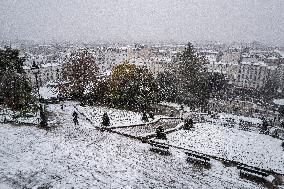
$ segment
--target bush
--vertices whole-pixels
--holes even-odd
[[[159,126],[156,131],[156,138],[158,139],[167,140],[167,139],[166,135],[162,126]]]
[[[263,120],[262,129],[263,131],[267,131],[269,123],[268,125],[268,123],[264,118]]]
[[[149,113],[149,118],[154,119],[154,114],[151,110]]]
[[[184,128],[183,126],[184,130],[191,130],[189,129],[193,128],[193,121],[190,117],[190,119],[186,119],[184,123]]]
[[[147,114],[145,113],[147,112],[143,112],[142,116],[141,120],[142,118],[142,121],[147,122],[149,121],[148,118]]]

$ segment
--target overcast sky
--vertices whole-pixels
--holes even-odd
[[[86,41],[94,41],[98,40],[109,41],[127,41],[131,42],[148,41],[175,41],[180,42],[206,40],[227,42],[236,41],[251,41],[256,40],[268,43],[280,44],[284,45],[284,0],[0,0],[0,40],[13,39],[29,39],[43,41],[57,40]]]

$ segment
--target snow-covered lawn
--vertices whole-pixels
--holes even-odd
[[[141,120],[142,114],[140,113],[129,111],[111,108],[99,106],[90,107],[90,106],[83,107],[81,106],[77,106],[78,110],[83,113],[90,119],[91,119],[95,126],[100,126],[102,121],[102,117],[105,112],[107,113],[110,119],[110,127],[134,125],[146,123]],[[159,115],[155,115],[155,120],[151,120],[149,121],[154,121],[161,117],[163,117]]]
[[[273,102],[274,104],[282,106],[284,105],[284,99],[274,99]]]
[[[149,124],[141,126],[130,127],[124,128],[126,127],[115,129],[115,131],[116,131],[134,136],[137,136],[144,137],[148,135],[152,135],[156,133],[156,129],[160,126],[162,126],[163,127],[165,131],[172,130],[179,126],[181,126],[182,122],[180,119],[162,119],[152,124]]]
[[[244,131],[234,128],[229,128],[223,127],[219,125],[215,125],[206,123],[195,124],[195,129],[188,131],[182,130],[172,133],[168,135],[169,144],[175,145],[205,153],[206,154],[214,155],[227,158],[231,160],[235,160],[251,165],[267,169],[272,169],[279,172],[284,173],[284,151],[281,145],[282,141],[278,139],[272,138],[271,136],[263,135],[254,132],[250,132]]]
[[[179,152],[173,151],[171,156],[162,156],[150,151],[148,145],[106,132],[102,133],[93,129],[68,127],[68,126],[50,132],[24,126],[20,127],[15,127],[8,125],[1,125],[0,136],[1,143],[0,150],[0,182],[4,183],[12,188],[36,188],[40,187],[65,188],[164,188],[262,188],[261,185],[245,180],[239,178],[237,169],[231,168],[224,168],[220,163],[215,162],[210,170],[203,169],[187,163],[183,153]]]
[[[162,101],[164,102],[160,102],[161,105],[168,106],[176,109],[177,110],[181,110],[181,107],[182,105],[177,103],[168,102]],[[189,112],[193,111],[189,106],[183,105],[183,108],[184,111]]]
[[[38,124],[39,115],[35,112],[36,113],[30,113],[29,116],[22,116],[21,117],[20,112],[13,111],[9,109],[0,106],[0,124],[2,121],[2,123],[6,121],[7,122],[11,121],[16,123],[37,124]]]
[[[211,169],[204,169],[186,162],[186,158],[185,153],[171,149],[171,156],[162,156],[153,152],[149,151],[149,146],[138,141],[132,140],[119,135],[106,132],[101,132],[97,130],[81,116],[79,118],[79,126],[73,126],[71,113],[75,108],[70,104],[62,111],[59,105],[50,105],[48,109],[53,110],[54,116],[52,119],[59,121],[60,126],[48,131],[36,127],[26,126],[14,126],[7,124],[0,124],[0,186],[15,188],[36,188],[40,187],[61,188],[150,188],[248,188],[264,188],[263,186],[244,179],[239,178],[238,171],[233,167],[226,168],[219,162],[213,160]]]
[[[39,89],[39,93],[42,98],[46,99],[57,98],[58,94],[58,90],[54,87],[50,87],[44,86],[45,87],[40,87]]]
[[[257,124],[261,125],[262,124],[262,120],[258,118],[254,118],[250,117],[240,116],[231,114],[223,113],[219,113],[218,116],[221,121],[223,121],[229,118],[233,119],[237,125],[238,124],[240,123],[240,119],[241,120],[252,123],[253,124],[257,125]]]

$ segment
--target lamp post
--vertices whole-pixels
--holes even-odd
[[[39,91],[39,84],[38,80],[39,70],[39,66],[34,63],[36,62],[33,62],[32,69],[36,71],[34,71],[35,76],[35,80],[37,89],[37,94],[39,106],[40,116],[40,123],[39,121],[40,126],[47,126],[47,118],[45,110],[45,105],[41,103],[41,99]]]
[[[39,69],[36,69],[35,74],[35,78],[37,91],[37,95],[39,102],[40,100],[39,86],[38,79]]]
[[[37,96],[39,101],[40,97],[39,88],[38,77],[39,71],[39,67],[35,62],[34,60],[33,63],[33,64],[31,69],[36,71],[33,71],[34,75],[35,73],[35,79],[37,91]]]

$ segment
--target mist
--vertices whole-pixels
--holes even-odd
[[[204,41],[213,41],[230,42],[234,41],[245,42],[255,40],[273,44],[284,44],[284,2],[281,0],[243,0],[239,1],[217,0],[146,0],[142,1],[138,0],[98,0],[94,1],[88,0],[18,0],[10,0],[8,1],[0,0],[0,40],[11,40],[20,39],[42,41],[91,41],[138,42],[142,41],[157,42],[165,41],[169,42]]]

